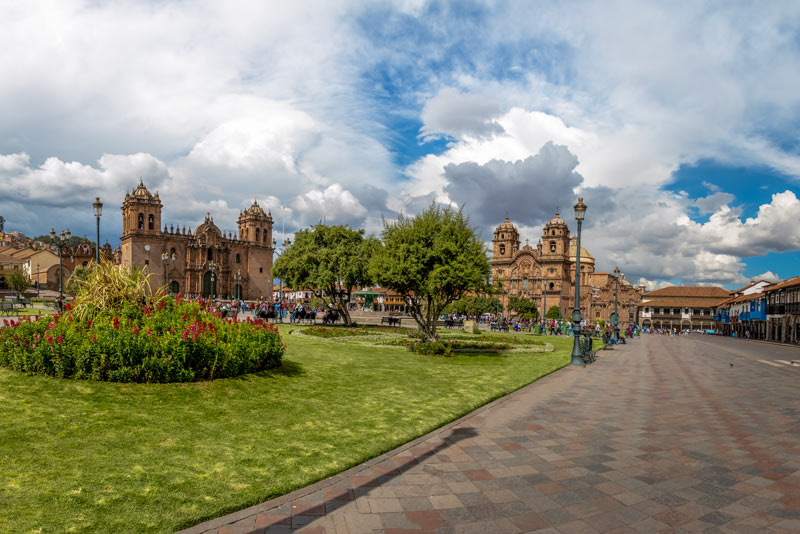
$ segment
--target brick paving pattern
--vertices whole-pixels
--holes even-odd
[[[800,367],[763,365],[758,359],[800,359],[800,351],[775,353],[777,348],[700,336],[668,337],[648,336],[611,351],[603,351],[598,361],[585,369],[566,368],[417,441],[328,480],[273,501],[187,529],[192,533],[388,533],[637,533],[686,532],[775,533],[800,532]]]

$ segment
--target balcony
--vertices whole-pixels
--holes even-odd
[[[772,304],[767,306],[766,314],[770,315],[782,315],[786,313],[786,305],[782,304]]]
[[[790,303],[785,305],[786,307],[786,313],[800,313],[800,303]]]

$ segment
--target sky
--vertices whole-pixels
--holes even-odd
[[[281,2],[88,1],[0,2],[0,184],[0,210],[7,228],[35,235],[65,228],[94,240],[95,222],[91,205],[97,195],[104,202],[100,241],[120,242],[122,198],[141,181],[164,202],[162,223],[196,227],[208,211],[223,231],[235,231],[237,214],[256,200],[273,213],[277,241],[321,220],[380,232],[383,219],[416,213],[435,202],[462,206],[485,241],[506,215],[533,245],[557,210],[575,231],[572,207],[579,196],[588,204],[581,242],[596,259],[596,270],[610,272],[618,265],[628,280],[654,288],[670,284],[740,286],[753,279],[777,280],[800,275],[800,2],[495,1],[329,1]]]

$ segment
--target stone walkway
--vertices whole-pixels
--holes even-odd
[[[522,532],[565,533],[704,532],[800,532],[800,367],[764,365],[747,352],[753,350],[785,359],[784,349],[800,359],[800,350],[741,344],[704,336],[663,337],[647,336],[612,351],[603,351],[598,362],[584,369],[567,368],[487,406],[438,431],[340,475],[278,499],[187,529],[187,533],[305,532],[310,533],[515,533]]]

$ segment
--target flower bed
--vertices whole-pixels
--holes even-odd
[[[32,321],[3,321],[7,326],[0,328],[0,366],[20,371],[59,377],[128,382],[184,382],[236,376],[279,366],[284,350],[277,328],[261,320],[237,323],[216,317],[197,303],[162,297],[155,306],[142,309],[126,302],[118,313],[100,313],[89,319],[78,319],[68,307],[64,314]]]

